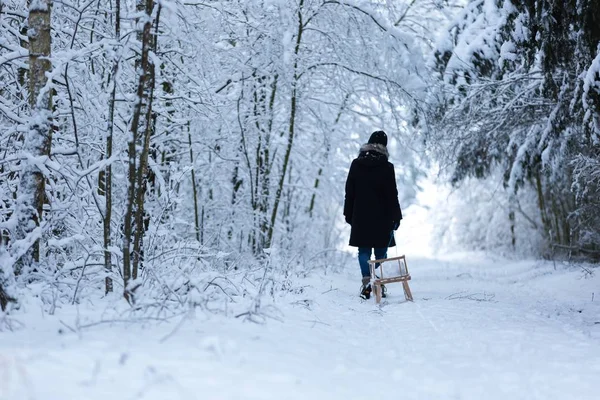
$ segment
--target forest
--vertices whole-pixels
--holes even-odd
[[[241,268],[262,262],[267,248],[298,256],[294,264],[306,263],[306,256],[337,249],[341,242],[339,202],[347,166],[365,136],[377,127],[386,129],[395,141],[401,205],[412,204],[421,180],[437,166],[439,181],[481,192],[492,186],[496,204],[485,212],[498,221],[493,232],[481,232],[481,220],[462,221],[464,233],[448,240],[467,248],[501,249],[544,257],[569,254],[596,260],[600,254],[600,136],[599,74],[600,6],[594,1],[551,2],[543,1],[422,1],[379,3],[334,1],[210,1],[206,2],[102,1],[34,1],[28,6],[22,1],[2,0],[1,6],[0,89],[0,262],[2,266],[0,301],[3,310],[18,299],[18,288],[32,282],[55,283],[58,294],[72,297],[77,286],[92,291],[119,292],[134,305],[137,289],[182,277],[184,265],[198,265],[198,270]],[[450,213],[461,214],[479,200],[460,196]],[[190,292],[190,283],[179,282],[175,291]],[[534,237],[525,246],[523,236]]]
[[[579,0],[0,0],[0,331],[25,329],[19,319],[37,309],[50,317],[64,308],[90,306],[97,317],[111,304],[111,317],[133,321],[170,320],[194,309],[260,323],[282,318],[276,299],[283,293],[301,294],[310,274],[336,274],[347,264],[357,273],[355,255],[347,256],[348,230],[343,218],[344,185],[350,164],[373,130],[386,131],[405,223],[410,225],[411,207],[419,207],[425,181],[445,190],[432,198],[427,213],[432,245],[441,255],[456,251],[478,251],[515,260],[578,262],[593,267],[600,259],[600,0]]]

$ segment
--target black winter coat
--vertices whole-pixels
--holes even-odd
[[[388,154],[385,146],[377,144],[366,144],[361,147],[359,155],[352,163],[348,175],[345,188],[344,216],[351,227],[350,246],[379,248],[396,246],[394,240],[390,245],[391,233],[395,224],[403,218],[398,200],[398,194],[393,163],[388,162]]]

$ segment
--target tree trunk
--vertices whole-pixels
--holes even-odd
[[[5,311],[9,302],[16,302],[16,300],[7,293],[6,292],[3,287],[2,282],[0,282],[0,310]]]
[[[112,258],[110,248],[112,243],[111,238],[112,200],[112,167],[109,162],[104,173],[104,180],[105,212],[103,223],[104,255],[104,261],[105,271],[108,275],[112,270]],[[112,80],[112,88],[109,106],[109,115],[108,130],[106,140],[106,152],[105,156],[107,160],[112,157],[113,147],[114,117],[117,81],[116,82],[119,65],[118,57],[115,57],[111,74]],[[120,0],[116,0],[115,9],[115,40],[120,41]],[[106,276],[105,281],[105,293],[113,292],[113,283],[110,276]]]
[[[47,73],[51,68],[50,56],[51,52],[51,4],[49,0],[39,0],[32,3],[29,9],[28,26],[29,50],[29,99],[31,116],[29,127],[24,139],[24,151],[33,157],[49,156],[50,152],[52,131],[52,102],[51,89],[45,87],[47,83]],[[40,234],[39,230],[45,198],[45,181],[42,172],[34,165],[24,161],[19,184],[19,192],[16,208],[18,223],[16,231],[17,240],[21,241],[27,249],[21,248],[21,256],[15,267],[15,273],[19,274],[25,266],[39,262],[40,252],[39,242]]]
[[[288,141],[284,157],[281,175],[279,181],[276,193],[267,236],[266,246],[267,248],[271,246],[275,224],[276,223],[278,208],[280,201],[287,170],[288,167],[295,134],[295,124],[297,105],[297,86],[299,78],[298,65],[298,59],[304,26],[302,12],[304,0],[300,0],[298,7],[298,26],[297,37],[294,52],[294,75],[292,83],[292,87],[289,124],[288,137]]]
[[[137,278],[137,272],[139,256],[135,251],[139,251],[141,226],[135,226],[136,222],[142,220],[137,216],[144,211],[134,208],[143,202],[145,189],[143,183],[143,176],[140,182],[140,175],[145,172],[149,147],[149,133],[151,125],[151,98],[154,81],[153,76],[153,67],[149,59],[149,52],[152,46],[152,37],[151,33],[152,23],[151,17],[153,8],[153,0],[138,3],[138,9],[142,9],[146,15],[141,35],[142,49],[139,63],[140,73],[137,90],[137,99],[131,125],[131,134],[128,147],[128,192],[123,235],[123,262],[124,296],[129,302],[133,303],[132,295],[135,288],[128,288],[129,280]],[[136,146],[141,140],[140,129],[144,132],[143,149],[139,159],[139,164],[136,150]],[[133,238],[134,245],[133,254],[131,254],[131,244]]]
[[[554,238],[553,237],[551,231],[551,223],[548,218],[547,213],[545,202],[544,193],[543,189],[542,184],[541,174],[539,168],[534,171],[534,175],[536,191],[538,199],[538,206],[540,213],[543,229],[544,238],[549,238],[550,244]]]
[[[195,170],[193,153],[192,144],[192,140],[191,133],[190,124],[189,120],[187,124],[188,138],[189,148],[190,162],[192,167],[191,172],[192,185],[194,205],[195,231],[196,238],[198,242],[201,242],[200,235],[200,227],[198,209],[198,196],[196,182]]]
[[[311,198],[308,211],[311,218],[312,218],[316,197],[317,192],[322,175],[323,171],[323,166],[321,166],[318,171],[313,188],[314,189]],[[351,94],[346,94],[342,102],[332,128],[335,129],[341,118],[346,107],[346,104]],[[330,148],[330,142],[329,138],[325,138],[325,154],[324,161],[326,164],[329,158]]]
[[[258,78],[253,97],[255,126],[258,134],[258,142],[256,152],[256,161],[254,191],[252,207],[255,219],[253,232],[253,250],[254,254],[261,254],[267,240],[269,225],[269,202],[271,175],[271,161],[270,157],[271,137],[273,121],[274,116],[273,111],[277,90],[278,75],[275,75],[272,79],[269,86],[271,91],[267,104],[267,95],[269,79],[265,76]],[[261,124],[260,122],[264,117],[268,118],[266,123]]]
[[[155,24],[155,34],[153,39],[151,31],[151,24],[147,24],[149,29],[144,28],[143,44],[145,42],[146,62],[146,67],[143,67],[148,74],[146,82],[147,100],[143,144],[139,166],[137,172],[137,181],[136,186],[137,192],[135,201],[136,207],[133,257],[132,278],[137,279],[139,267],[143,259],[143,237],[146,230],[145,221],[145,197],[147,182],[148,161],[152,134],[155,127],[152,108],[153,103],[155,80],[155,67],[148,57],[150,46],[156,53],[159,21],[161,9],[161,5],[159,3]],[[146,0],[146,9],[148,17],[152,15],[153,0]]]

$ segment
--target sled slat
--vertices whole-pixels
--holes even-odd
[[[375,279],[375,281],[376,281],[382,284],[392,283],[399,282],[404,282],[412,279],[410,275],[404,275],[406,276],[401,276],[395,277]]]

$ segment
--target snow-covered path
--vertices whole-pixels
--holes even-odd
[[[455,260],[410,260],[414,303],[405,303],[399,285],[389,287],[391,295],[381,307],[358,299],[354,266],[339,274],[310,278],[303,293],[280,298],[277,305],[283,314],[282,321],[271,320],[263,325],[199,313],[182,321],[180,325],[100,325],[78,333],[57,333],[61,321],[47,317],[31,328],[15,333],[0,333],[0,399],[304,399],[360,399],[376,397],[395,399],[600,399],[600,299],[592,300],[592,293],[600,298],[598,273],[591,276],[579,267],[537,262],[503,262],[461,257]]]

